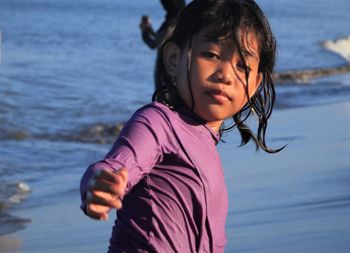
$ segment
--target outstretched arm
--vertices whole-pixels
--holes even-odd
[[[96,219],[104,219],[109,216],[106,215],[111,208],[121,208],[121,200],[124,194],[128,194],[133,186],[139,182],[146,174],[149,174],[154,165],[163,160],[163,154],[168,152],[168,146],[176,146],[175,139],[169,137],[169,123],[156,105],[148,105],[136,112],[131,119],[127,122],[113,146],[104,159],[89,166],[82,177],[80,185],[80,190],[82,202],[81,209],[89,216]]]

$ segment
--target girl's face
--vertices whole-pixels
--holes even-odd
[[[192,99],[188,85],[191,85],[194,102],[194,113],[206,121],[209,126],[216,131],[218,131],[223,121],[239,112],[247,102],[245,64],[249,71],[248,87],[249,97],[253,96],[259,85],[262,79],[262,74],[258,72],[259,60],[259,46],[258,41],[253,33],[247,33],[241,36],[243,39],[242,44],[245,50],[245,62],[240,57],[235,47],[232,39],[217,40],[209,39],[207,35],[211,32],[210,28],[205,28],[193,37],[192,44],[192,50],[190,74],[190,84],[188,83],[187,68],[187,49],[180,51],[174,43],[172,46],[165,47],[165,64],[167,60],[176,67],[168,69],[168,73],[176,78],[176,87],[179,94],[182,99],[190,109],[192,106]],[[167,58],[167,49],[174,53],[172,58],[170,52]]]

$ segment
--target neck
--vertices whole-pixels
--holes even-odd
[[[213,131],[218,132],[219,132],[221,124],[223,123],[223,120],[218,120],[220,121],[216,121],[208,122],[207,124]]]

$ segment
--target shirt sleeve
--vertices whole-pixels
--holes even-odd
[[[83,211],[85,207],[86,193],[89,180],[94,174],[100,170],[109,169],[116,171],[121,168],[126,168],[128,171],[128,181],[126,191],[126,195],[134,185],[153,168],[155,164],[161,162],[165,153],[174,152],[178,149],[177,143],[174,139],[172,132],[172,128],[170,123],[159,109],[152,107],[145,107],[138,110],[126,124],[122,130],[118,138],[109,152],[104,159],[89,166],[83,176],[81,182],[80,187]]]

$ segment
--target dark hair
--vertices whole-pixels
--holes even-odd
[[[159,52],[156,69],[156,81],[159,85],[153,96],[153,101],[161,102],[171,107],[175,107],[181,102],[178,97],[177,92],[172,83],[172,78],[168,74],[163,63],[163,47],[168,42],[173,42],[182,50],[188,47],[188,61],[190,64],[192,37],[205,27],[212,26],[216,28],[214,33],[209,35],[215,38],[225,37],[233,39],[241,58],[244,60],[244,51],[250,49],[245,49],[242,43],[242,34],[246,35],[250,32],[254,33],[259,43],[260,49],[260,57],[259,70],[262,74],[262,81],[257,91],[252,98],[248,99],[248,103],[236,114],[232,116],[234,122],[228,126],[223,123],[220,129],[220,136],[224,132],[237,127],[241,135],[242,140],[240,145],[245,145],[252,139],[256,144],[256,148],[261,148],[265,151],[271,153],[277,152],[282,149],[274,150],[267,147],[265,141],[265,135],[268,121],[273,109],[275,98],[275,93],[273,77],[273,73],[275,61],[276,43],[268,21],[259,6],[252,0],[195,0],[186,6],[179,15],[177,24],[173,33],[163,45]],[[256,115],[259,121],[256,136],[245,123],[247,119],[252,113]],[[246,69],[246,93],[248,97],[248,69]],[[194,104],[193,96],[190,83],[189,87],[192,98]],[[188,64],[188,72],[190,65]]]

